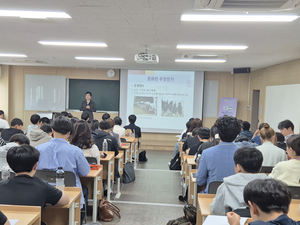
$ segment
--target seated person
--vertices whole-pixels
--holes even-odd
[[[285,139],[286,142],[288,138],[293,134],[294,134],[294,124],[289,120],[283,120],[285,121],[281,121],[278,125],[278,129],[280,130],[280,133],[284,135]]]
[[[198,129],[198,133],[196,135],[197,139],[198,137],[199,142],[196,144],[190,147],[190,150],[188,151],[188,155],[195,155],[198,151],[200,147],[203,143],[208,142],[210,137],[210,129],[205,127],[202,127]]]
[[[11,225],[10,221],[9,221],[5,215],[0,211],[0,224],[3,225]]]
[[[99,126],[99,121],[96,119],[94,119],[91,124],[91,128],[92,132],[98,130]]]
[[[299,225],[300,223],[292,220],[287,214],[289,210],[289,206],[291,201],[291,193],[287,185],[280,181],[273,179],[261,180],[260,179],[249,182],[244,189],[244,200],[246,204],[250,207],[250,211],[251,217],[253,222],[250,222],[249,225],[289,225]],[[240,216],[233,212],[229,212],[227,215],[228,221],[230,225],[240,225]]]
[[[284,134],[282,134],[278,132],[276,132],[277,143],[277,147],[281,148],[282,150],[286,151],[286,146],[285,139],[283,135]]]
[[[30,119],[30,120],[32,124],[27,126],[27,127],[24,133],[25,133],[25,135],[27,134],[34,129],[38,128],[38,126],[39,128],[38,123],[40,119],[40,116],[37,114],[33,114]]]
[[[36,147],[40,154],[37,170],[53,170],[57,171],[58,167],[63,167],[63,171],[70,171],[74,173],[76,177],[76,186],[82,188],[80,180],[78,175],[86,176],[90,171],[90,166],[87,161],[81,149],[73,145],[69,144],[66,140],[69,138],[70,134],[73,130],[73,124],[68,118],[63,116],[58,116],[54,121],[52,126],[54,138],[53,138],[48,142],[42,144]],[[81,208],[83,208],[84,203],[83,192],[81,195]]]
[[[47,203],[53,205],[59,205],[61,206],[69,204],[69,198],[67,195],[41,179],[33,176],[36,172],[40,154],[34,147],[27,145],[21,145],[23,146],[14,147],[10,148],[7,154],[7,161],[10,167],[16,174],[16,176],[8,180],[4,180],[0,182],[0,204],[16,205],[20,205],[39,206],[43,209]]]
[[[287,149],[288,157],[291,159],[287,161],[280,162],[274,167],[272,171],[269,175],[271,177],[282,181],[286,183],[287,185],[292,186],[300,186],[300,172],[299,174],[300,168],[300,135],[298,134],[292,134],[287,140]]]
[[[246,136],[248,139],[248,141],[252,139],[254,133],[248,129],[250,129],[250,123],[247,121],[243,121],[241,125],[242,130],[239,135],[242,136]]]
[[[200,140],[198,138],[199,128],[194,128],[192,132],[192,136],[187,139],[184,143],[182,149],[184,153],[185,151],[187,155],[188,153],[188,151],[187,150],[191,148],[193,146],[199,144]]]
[[[46,117],[43,117],[39,120],[38,125],[40,127],[44,124],[50,124],[50,119]]]
[[[106,120],[110,118],[110,114],[106,113],[105,112],[102,116],[102,120]]]
[[[184,140],[184,144],[182,148],[182,149],[184,152],[193,145],[198,143],[199,142],[198,138],[196,138],[193,134],[194,129],[198,129],[202,127],[202,120],[198,118],[194,118],[191,122],[191,125],[188,133],[187,134],[185,142]],[[194,132],[197,133],[197,132],[198,131]]]
[[[118,146],[117,140],[109,133],[110,131],[111,126],[109,122],[110,121],[104,120],[100,122],[99,126],[99,130],[93,131],[92,134],[92,138],[100,151],[104,150],[102,148],[102,146],[105,138],[107,140],[108,146],[108,151],[113,151],[115,152],[115,156],[118,155],[119,151],[118,150],[119,147]]]
[[[278,162],[284,161],[287,159],[286,154],[283,150],[274,145],[276,137],[274,129],[271,128],[268,123],[264,123],[263,127],[260,131],[260,136],[262,144],[256,148],[261,151],[263,155],[264,160],[262,166],[270,166],[274,167]]]
[[[122,126],[121,128],[122,123],[122,119],[119,117],[115,117],[114,120],[115,125],[113,129],[114,132],[118,134],[119,134],[120,137],[124,137],[125,135],[125,130]]]
[[[23,124],[22,120],[18,118],[14,118],[11,122],[11,128],[6,129],[2,130],[1,135],[1,136],[5,141],[9,141],[10,137],[14,135],[15,134],[19,133],[24,134],[22,130]]]
[[[259,145],[263,144],[261,142],[260,136],[260,133],[259,133],[262,128],[263,128],[264,124],[265,123],[261,123],[259,126],[259,128],[257,129],[253,135],[253,137],[250,141],[250,142],[255,143],[258,145]]]
[[[75,117],[73,117],[69,120],[73,123],[73,126],[78,120],[79,122],[79,118]]]
[[[132,116],[131,114],[128,118],[130,124],[126,126],[124,126],[124,128],[125,130],[130,129],[131,129],[131,130],[135,135],[136,138],[141,138],[141,128],[135,125],[136,120],[137,118],[136,116],[132,114]]]
[[[214,125],[218,128],[219,136],[222,142],[216,146],[214,146],[202,152],[202,155],[200,161],[199,166],[196,177],[196,182],[199,186],[206,185],[205,193],[207,193],[210,182],[215,181],[223,181],[224,177],[228,177],[236,173],[234,169],[235,166],[233,158],[234,154],[238,148],[232,143],[240,132],[241,126],[237,118],[228,116],[224,116],[217,119]]]
[[[23,134],[15,134],[10,138],[9,143],[8,143],[4,146],[0,147],[0,170],[2,170],[2,166],[8,166],[7,160],[6,159],[8,150],[13,147],[23,145],[25,144],[28,145],[30,144],[30,140]]]
[[[9,124],[8,123],[4,118],[4,111],[2,110],[0,110],[0,133],[2,128],[3,129],[9,128]]]
[[[83,112],[81,116],[81,119],[86,121],[89,122],[89,114],[87,112]]]
[[[106,120],[110,121],[109,122],[111,126],[110,130],[110,134],[116,139],[118,143],[118,144],[119,149],[122,145],[121,140],[119,134],[118,134],[113,131],[114,129],[115,124],[113,120],[110,118]]]
[[[265,174],[260,172],[263,160],[263,156],[261,152],[255,148],[251,147],[242,147],[236,151],[234,155],[235,171],[236,174],[228,177],[224,178],[224,182],[220,185],[217,191],[216,196],[210,206],[211,211],[215,215],[226,215],[227,212],[232,211],[238,208],[247,206],[243,199],[243,195],[244,187],[251,181],[257,179],[266,179],[269,177]]]
[[[88,123],[84,120],[79,120],[79,121],[75,123],[74,130],[71,135],[69,139],[70,144],[74,145],[78,147],[82,150],[85,157],[92,157],[96,158],[98,164],[100,165],[100,154],[97,145],[95,145],[93,140],[91,140],[91,134],[92,132],[90,127]]]
[[[31,131],[31,132],[26,135],[29,139],[31,144],[31,146],[35,147],[39,145],[47,142],[51,140],[52,138],[53,130],[52,132],[52,127],[48,124],[43,124],[39,129],[35,129]]]

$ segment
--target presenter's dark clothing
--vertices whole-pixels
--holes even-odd
[[[96,112],[96,106],[94,102],[92,101],[91,100],[88,104],[87,101],[83,101],[80,108],[80,111],[87,112],[89,115],[89,121],[93,121],[93,112]],[[87,109],[86,106],[90,106],[90,109]]]
[[[7,221],[7,217],[0,211],[0,225],[4,225]]]
[[[141,136],[141,128],[137,126],[134,124],[129,124],[131,125],[124,126],[125,131],[127,129],[131,129],[133,133],[134,132],[135,132],[135,136],[136,138],[140,138]]]

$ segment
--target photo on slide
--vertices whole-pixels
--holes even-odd
[[[161,112],[161,116],[170,117],[184,117],[184,99],[173,99],[175,98],[170,99],[162,98],[161,101],[161,107],[162,111]]]
[[[157,104],[158,98],[156,97],[149,97],[139,96],[135,96],[134,99],[134,114],[138,115],[157,116]]]

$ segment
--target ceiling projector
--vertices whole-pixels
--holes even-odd
[[[150,64],[155,64],[159,63],[159,59],[158,55],[154,54],[146,53],[139,53],[135,55],[134,59],[137,63]]]

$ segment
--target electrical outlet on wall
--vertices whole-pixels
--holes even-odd
[[[247,110],[251,110],[251,106],[249,105],[247,105]]]

